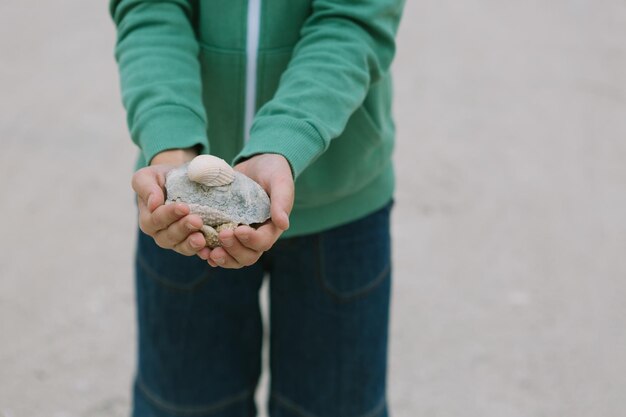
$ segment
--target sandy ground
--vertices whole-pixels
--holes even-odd
[[[394,66],[396,89],[398,193],[394,221],[395,278],[389,396],[394,416],[543,417],[625,416],[626,400],[626,4],[619,0],[568,0],[500,2],[488,0],[409,0],[399,39],[398,56]],[[127,136],[112,53],[114,34],[104,2],[77,0],[38,2],[0,1],[0,283],[0,417],[115,417],[127,415],[134,360],[134,319],[131,259],[135,229],[133,198],[129,185],[135,151]]]

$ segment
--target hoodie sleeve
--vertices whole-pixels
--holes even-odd
[[[371,85],[381,79],[389,70],[395,51],[395,37],[403,8],[404,0],[313,0],[312,13],[305,23],[289,64],[282,76],[275,96],[260,108],[252,124],[249,140],[235,160],[237,162],[259,153],[275,153],[283,155],[290,162],[294,176],[298,176],[328,148],[331,140],[342,133],[351,115],[361,106]]]
[[[110,2],[110,13],[117,28],[117,39],[115,54],[119,67],[123,103],[127,111],[127,121],[132,139],[140,148],[147,165],[156,154],[165,150],[198,146],[204,151],[208,151],[208,141],[206,135],[207,121],[201,98],[200,64],[198,60],[199,48],[191,21],[192,7],[189,1],[177,0],[166,1],[114,0]]]

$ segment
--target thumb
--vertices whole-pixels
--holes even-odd
[[[163,191],[159,187],[155,187],[149,195],[147,202],[147,207],[150,212],[154,212],[159,206],[163,205],[165,200]]]
[[[165,196],[162,188],[160,184],[162,174],[151,167],[146,167],[136,172],[133,177],[132,182],[132,187],[139,197],[146,205],[149,211],[152,212],[158,207],[164,203]]]
[[[286,178],[275,177],[270,183],[269,191],[271,220],[278,228],[284,231],[289,228],[289,214],[293,206],[294,196],[294,187],[292,177]]]

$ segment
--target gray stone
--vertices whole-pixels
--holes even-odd
[[[181,202],[186,203],[190,208],[191,212],[201,216],[205,225],[215,228],[226,223],[244,224],[248,225],[258,223],[262,223],[270,218],[270,201],[268,195],[259,184],[243,174],[236,172],[234,180],[231,184],[217,187],[208,187],[189,180],[187,173],[187,165],[184,165],[169,172],[166,177],[166,203]]]

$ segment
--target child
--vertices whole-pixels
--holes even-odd
[[[136,267],[139,342],[133,416],[255,416],[253,396],[259,376],[262,326],[257,295],[265,272],[270,276],[270,416],[370,417],[387,416],[386,394],[387,333],[391,274],[389,219],[394,183],[391,158],[394,136],[389,68],[394,54],[394,39],[403,6],[403,0],[269,0],[161,1],[113,0],[109,8],[118,30],[116,53],[131,137],[141,150],[132,185],[138,196],[139,228]],[[183,204],[164,205],[164,177],[168,170],[206,152],[225,159],[264,187],[271,199],[271,220],[256,229],[246,226],[220,232],[221,248],[205,248],[200,219]]]

